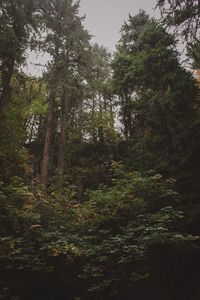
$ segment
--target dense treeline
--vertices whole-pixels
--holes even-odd
[[[0,299],[118,299],[197,300],[200,296],[199,282],[200,254],[200,185],[200,119],[199,80],[194,75],[194,70],[187,71],[181,62],[177,48],[178,36],[176,31],[172,34],[166,30],[165,26],[176,26],[187,45],[187,54],[192,67],[199,68],[198,1],[157,1],[163,17],[161,22],[149,17],[143,10],[134,16],[130,16],[121,29],[121,37],[112,56],[104,47],[90,43],[90,35],[84,27],[79,12],[79,2],[68,0],[18,0],[12,1],[2,0],[0,4],[0,167]],[[32,77],[21,71],[30,50],[49,55],[49,61],[41,77]]]

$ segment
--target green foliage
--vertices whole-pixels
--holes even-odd
[[[197,98],[198,91],[195,82],[190,73],[185,70],[179,63],[177,51],[175,49],[176,42],[174,37],[165,31],[163,27],[154,19],[150,19],[146,13],[142,11],[134,17],[130,16],[128,21],[122,28],[122,36],[118,45],[118,49],[113,60],[114,76],[113,76],[116,92],[119,96],[119,101],[121,112],[121,117],[124,127],[124,134],[127,139],[132,139],[132,146],[129,153],[132,152],[132,169],[143,170],[153,169],[164,175],[176,177],[182,186],[179,190],[185,185],[185,171],[187,168],[188,174],[188,179],[191,175],[194,181],[199,172],[199,161],[194,163],[194,158],[197,154],[199,147],[198,141],[199,139],[199,117],[196,107],[198,107]],[[195,186],[197,198],[198,196],[198,187]],[[189,165],[193,165],[192,170],[189,171]]]
[[[199,27],[199,1],[182,0],[182,1],[177,0],[173,1],[158,0],[157,3],[156,7],[158,7],[161,11],[163,22],[165,24],[169,26],[170,27],[174,27],[180,29],[183,36],[192,40],[195,40],[199,33],[198,31]]]
[[[91,141],[95,142],[94,137],[95,135],[97,143],[97,141],[111,144],[112,143],[116,143],[119,139],[119,138],[118,134],[114,127],[114,123],[113,114],[111,117],[110,112],[102,111],[92,111],[86,114],[86,121],[87,123],[85,127],[86,134],[89,134],[91,137]]]
[[[34,11],[35,13],[37,1],[29,1],[25,0],[23,1],[17,1],[13,2],[7,1],[1,1],[0,10],[1,10],[0,21],[1,30],[0,39],[0,45],[1,43],[0,52],[0,60],[3,67],[4,72],[6,67],[10,59],[14,59],[16,63],[21,63],[23,59],[23,55],[29,40],[29,34],[36,24],[35,20],[35,16]]]
[[[42,245],[45,249],[45,243],[50,241],[51,236],[56,236],[56,232],[62,229],[71,220],[71,215],[73,211],[73,199],[76,194],[73,186],[66,185],[60,193],[53,192],[51,187],[47,195],[38,185],[31,187],[25,185],[20,177],[13,177],[9,185],[4,187],[2,185],[1,200],[1,223],[2,246],[6,252],[1,251],[1,255],[19,262],[26,264],[34,264],[36,261],[39,265],[45,257],[41,252],[37,252]],[[11,246],[7,248],[10,242]]]
[[[152,268],[149,262],[154,252],[154,247],[167,247],[166,253],[162,252],[165,257],[170,250],[174,253],[187,255],[187,252],[198,250],[198,237],[180,232],[178,228],[184,214],[174,208],[179,196],[172,190],[173,180],[163,180],[161,175],[150,174],[142,175],[137,172],[126,173],[122,165],[113,162],[112,166],[113,178],[111,187],[102,185],[96,190],[88,190],[86,194],[87,201],[81,204],[77,198],[76,187],[66,182],[62,189],[58,190],[52,184],[47,192],[36,183],[32,187],[25,185],[20,177],[13,177],[8,186],[2,184],[0,196],[1,245],[0,260],[2,271],[11,273],[20,272],[35,272],[35,277],[42,272],[49,274],[56,274],[62,264],[61,278],[68,277],[68,268],[72,268],[74,281],[70,283],[70,288],[77,287],[76,295],[90,297],[106,295],[110,297],[120,297],[125,287],[128,291],[135,288],[140,283],[151,279],[152,273]],[[9,286],[12,294],[14,285],[2,278],[1,286]],[[18,292],[14,292],[15,296],[23,295],[23,291],[18,288]],[[85,291],[81,293],[82,286]]]
[[[89,143],[90,142],[80,144],[74,143],[70,140],[66,145],[66,151],[65,160],[68,167],[67,172],[69,180],[78,186],[79,193],[79,197],[83,196],[83,192],[88,188],[93,189],[97,189],[100,183],[109,184],[111,179],[110,170],[109,170],[111,162],[114,158],[114,149],[115,145],[97,143],[93,144]]]
[[[189,59],[192,59],[192,68],[199,68],[200,61],[198,52],[199,38],[199,27],[200,23],[199,18],[200,14],[199,13],[199,1],[182,0],[182,1],[177,0],[173,1],[157,0],[156,8],[159,8],[161,12],[161,20],[162,24],[172,29],[176,32],[183,38],[183,42],[186,42],[187,55]]]
[[[21,66],[25,59],[24,55],[30,41],[30,35],[37,26],[35,20],[36,16],[35,11],[36,11],[37,1],[29,0],[24,0],[22,1],[1,1],[0,6],[0,53],[1,75],[1,84],[0,107],[0,116],[1,122],[3,116],[5,104],[10,101],[11,80],[14,74],[17,67]]]
[[[9,177],[17,175],[20,176],[27,175],[31,173],[30,161],[30,157],[27,151],[23,146],[25,144],[27,136],[27,129],[25,125],[26,119],[26,107],[27,109],[26,96],[27,96],[26,91],[19,93],[17,91],[12,93],[10,100],[5,107],[4,113],[5,119],[1,124],[0,133],[0,148],[1,154],[0,159],[1,165],[0,176],[1,180],[9,180]]]
[[[137,172],[126,173],[121,165],[113,163],[114,175],[112,187],[100,186],[98,190],[87,192],[89,199],[81,215],[83,222],[82,229],[87,236],[85,240],[90,241],[90,246],[87,252],[85,264],[81,278],[85,279],[88,286],[88,290],[93,296],[93,293],[99,293],[110,297],[120,295],[124,285],[128,289],[150,277],[152,272],[149,262],[150,257],[152,253],[151,249],[156,245],[167,245],[176,252],[187,252],[187,250],[195,248],[195,241],[199,239],[195,236],[179,233],[177,225],[183,217],[182,212],[177,210],[173,207],[179,196],[172,190],[173,180],[163,181],[160,174],[142,176]]]

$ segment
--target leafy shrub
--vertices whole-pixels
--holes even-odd
[[[82,299],[92,299],[96,297],[101,300],[103,297],[120,299],[125,292],[127,300],[129,292],[136,292],[140,286],[144,286],[154,278],[154,266],[162,265],[165,273],[165,261],[172,261],[171,255],[187,256],[189,252],[195,253],[199,245],[198,237],[179,231],[180,221],[184,218],[183,213],[175,208],[179,197],[173,190],[173,180],[163,180],[161,175],[151,173],[142,175],[137,172],[125,172],[122,165],[113,162],[112,167],[113,177],[111,186],[100,185],[97,190],[87,190],[85,197],[88,201],[82,202],[77,200],[76,187],[65,182],[63,189],[57,190],[56,185],[51,185],[46,192],[40,185],[26,186],[20,178],[15,177],[8,186],[3,186],[0,195],[0,220],[3,225],[1,229],[0,258],[2,280],[1,285],[2,289],[9,287],[14,296],[21,297],[26,300],[32,292],[41,292],[41,287],[45,296],[47,284],[49,293],[54,290],[56,300],[65,297],[72,299],[76,296]],[[4,274],[22,274],[18,280],[27,286],[22,289],[18,281],[11,281]],[[29,276],[35,279],[30,287],[26,281]],[[40,289],[35,288],[40,280]],[[157,258],[162,255],[161,263]],[[38,299],[38,293],[34,299]],[[71,290],[71,297],[68,295]]]

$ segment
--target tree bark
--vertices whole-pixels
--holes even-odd
[[[45,136],[45,141],[44,146],[42,163],[41,174],[41,184],[46,185],[47,185],[48,181],[49,162],[50,158],[50,151],[52,134],[53,120],[53,112],[55,99],[56,91],[56,72],[55,72],[52,80],[50,92],[50,96],[49,103],[47,120],[47,124]]]
[[[13,74],[14,68],[14,59],[10,59],[10,60],[7,66],[7,70],[5,71],[4,69],[2,72],[2,91],[0,99],[0,121],[1,121],[3,117],[3,113],[4,107],[9,96],[10,92],[10,82]]]
[[[58,156],[57,167],[59,170],[63,170],[64,168],[64,154],[65,148],[66,130],[66,121],[67,105],[66,96],[64,95],[62,99],[61,106],[61,129],[58,146]]]
[[[104,129],[102,125],[102,124],[98,126],[98,135],[99,141],[100,143],[104,143]],[[102,101],[100,93],[99,96],[99,100],[98,98],[99,102],[99,106],[100,120],[99,120],[101,124],[103,122],[102,117],[103,117],[102,114],[103,113],[102,108]]]
[[[96,143],[97,141],[96,124],[95,126],[94,122],[96,117],[95,114],[95,101],[93,98],[92,103],[92,125],[91,123],[92,129],[91,127],[92,131],[92,137],[93,143]]]

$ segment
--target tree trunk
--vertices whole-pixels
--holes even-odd
[[[9,96],[10,90],[10,84],[11,78],[13,74],[14,66],[14,59],[10,59],[10,60],[7,67],[7,71],[2,71],[2,82],[3,80],[2,87],[2,93],[0,99],[0,121],[2,120],[3,116],[3,110],[7,100]]]
[[[49,166],[50,154],[51,140],[52,136],[53,118],[53,112],[55,99],[56,89],[56,73],[55,71],[51,85],[50,95],[48,111],[47,122],[46,132],[45,137],[45,141],[44,146],[42,163],[41,174],[41,184],[46,185],[47,185],[48,181],[48,174]]]
[[[63,170],[64,166],[64,155],[65,147],[66,129],[66,117],[67,109],[66,96],[64,95],[62,99],[61,112],[61,130],[58,145],[58,156],[57,167],[59,170]]]
[[[100,124],[98,127],[98,135],[99,141],[100,143],[104,143],[104,129],[102,125],[103,124]],[[102,123],[103,122],[102,117],[103,119],[102,103],[101,95],[99,93],[99,110],[100,120],[99,118],[98,122]]]
[[[82,127],[83,121],[83,95],[81,90],[80,98],[80,102],[78,107],[79,117],[79,121],[78,125],[79,129],[78,128],[79,133],[79,137],[80,143],[82,143],[83,133]]]
[[[95,111],[95,101],[93,98],[92,102],[93,100],[92,105],[92,125],[91,123],[92,129],[92,137],[93,143],[96,143],[97,141],[96,124],[96,122],[95,118],[96,120]]]

